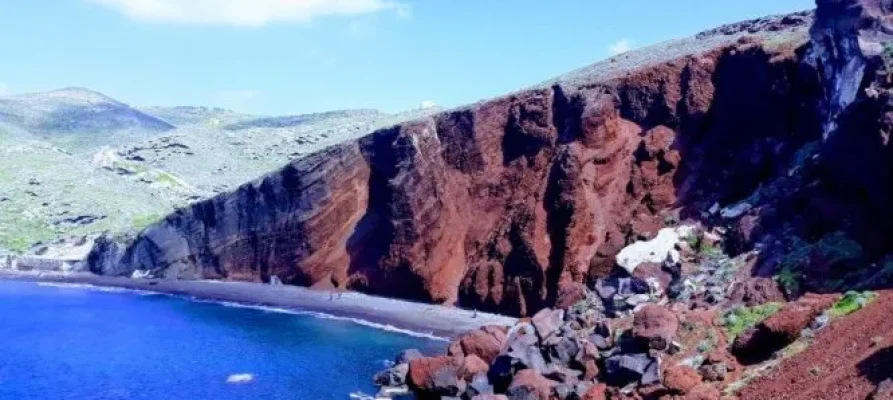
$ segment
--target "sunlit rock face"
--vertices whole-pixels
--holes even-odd
[[[551,84],[387,128],[300,159],[234,191],[180,210],[145,230],[137,239],[118,245],[102,242],[90,259],[95,272],[130,276],[135,269],[163,277],[270,281],[274,276],[284,283],[323,288],[342,288],[426,302],[444,303],[514,315],[529,315],[562,299],[569,301],[580,285],[612,273],[618,252],[631,243],[654,238],[660,230],[682,219],[700,220],[713,205],[736,205],[773,175],[781,173],[799,148],[817,135],[816,73],[800,67],[799,44],[765,45],[765,37],[745,35],[750,31],[764,29],[803,39],[808,14],[759,20],[758,24],[737,24],[696,39],[701,50],[672,53],[655,62],[653,49],[638,54],[648,60],[622,71],[613,71],[620,59],[603,64],[610,74],[596,71],[588,78]]]

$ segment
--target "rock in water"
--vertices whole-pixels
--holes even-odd
[[[409,362],[408,382],[409,386],[414,392],[430,396],[457,396],[465,391],[466,384],[461,375],[461,361],[454,357],[445,356],[441,357],[425,357],[415,359]]]

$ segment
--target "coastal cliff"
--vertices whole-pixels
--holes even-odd
[[[845,228],[879,255],[890,245],[871,228],[858,225],[874,221],[870,213],[890,213],[880,204],[890,191],[877,182],[889,174],[889,165],[865,167],[835,156],[847,148],[867,155],[858,162],[888,163],[886,146],[857,142],[851,134],[823,141],[823,137],[867,122],[864,117],[836,126],[837,116],[859,108],[879,116],[878,99],[863,99],[862,90],[878,68],[880,43],[873,24],[888,6],[881,2],[862,2],[860,8],[844,7],[832,1],[820,6],[817,23],[808,12],[724,26],[683,41],[616,58],[532,89],[398,125],[309,155],[236,190],[177,211],[124,244],[102,239],[88,260],[93,272],[115,275],[150,274],[161,277],[269,281],[273,277],[287,284],[355,290],[378,295],[459,306],[520,316],[554,305],[567,306],[580,299],[586,284],[611,274],[617,253],[629,244],[654,237],[662,229],[684,220],[712,224],[714,210],[748,201],[747,212],[732,229],[741,233],[731,245],[739,253],[752,247],[772,232],[795,227],[805,237]],[[860,218],[831,219],[834,213],[825,212],[821,227],[802,218],[816,208],[801,207],[805,197],[813,198],[821,192],[835,202],[809,206],[855,209]],[[814,187],[802,180],[793,183],[788,172],[812,152],[822,155]],[[838,183],[885,193],[865,199],[838,188]],[[799,184],[780,193],[765,190]],[[773,275],[772,266],[756,274]],[[858,130],[877,132],[874,126]]]
[[[804,71],[793,48],[803,35],[810,17],[802,13],[761,22],[782,39],[770,47],[761,35],[744,36],[753,25],[743,24],[701,40],[708,45],[609,76],[590,76],[544,86],[403,124],[312,154],[237,190],[182,209],[146,229],[130,244],[101,243],[89,260],[93,272],[128,275],[137,269],[166,277],[268,281],[273,275],[287,284],[348,289],[427,302],[446,303],[514,315],[529,315],[548,305],[572,302],[582,283],[610,273],[617,252],[631,242],[652,236],[672,221],[699,215],[714,203],[729,204],[751,193],[818,131],[814,103],[819,84],[813,71]]]
[[[617,399],[718,400],[856,400],[893,398],[893,349],[889,337],[893,299],[893,236],[890,205],[893,200],[893,156],[889,142],[893,119],[893,2],[885,0],[819,0],[808,40],[781,52],[779,42],[744,40],[717,52],[715,68],[702,71],[713,85],[698,91],[709,106],[692,122],[692,113],[650,107],[645,115],[659,116],[654,127],[622,105],[630,98],[627,86],[619,85],[620,117],[644,133],[628,165],[627,185],[611,213],[622,214],[627,204],[654,204],[654,211],[681,208],[678,221],[664,220],[668,227],[651,236],[632,223],[626,231],[645,236],[618,251],[609,272],[591,267],[586,278],[591,280],[574,303],[541,310],[510,327],[489,326],[455,337],[444,356],[430,357],[404,352],[394,359],[395,365],[373,376],[383,395],[412,392],[419,398],[586,400]],[[647,161],[658,153],[657,176],[670,173],[674,184],[653,181],[639,187]],[[663,76],[646,87],[673,88]],[[684,94],[671,104],[691,104]],[[681,119],[679,125],[666,122],[671,115]],[[573,187],[586,193],[585,180]],[[750,62],[726,64],[737,57]],[[665,203],[659,193],[673,193]],[[650,200],[634,196],[644,192]]]

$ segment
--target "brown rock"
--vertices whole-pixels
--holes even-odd
[[[632,332],[633,336],[649,344],[650,348],[662,350],[667,348],[674,339],[678,328],[678,319],[673,313],[664,307],[652,304],[648,304],[641,308],[635,315]]]
[[[696,370],[690,367],[681,365],[676,365],[667,369],[664,374],[663,383],[666,388],[673,393],[683,395],[688,393],[697,386],[702,383],[701,377]]]
[[[763,321],[761,325],[762,329],[789,344],[798,338],[802,330],[806,328],[816,315],[816,313],[812,308],[796,305],[794,306],[786,306],[776,314]]]
[[[460,376],[467,381],[471,381],[474,376],[478,374],[485,374],[489,369],[489,364],[476,355],[474,354],[464,357],[460,370]]]
[[[506,392],[509,398],[519,398],[535,400],[550,400],[552,389],[557,383],[542,376],[533,370],[529,369],[525,369],[518,372],[514,377]]]
[[[768,278],[755,277],[749,278],[735,287],[730,295],[730,299],[734,302],[740,302],[750,307],[773,302],[785,302],[785,297],[778,284],[774,279]]]
[[[501,350],[506,340],[506,332],[503,327],[491,326],[486,326],[479,329],[473,330],[461,335],[449,345],[448,355],[459,356],[463,356],[476,355],[488,364],[492,363]]]
[[[455,357],[445,356],[439,357],[428,357],[420,358],[410,361],[407,382],[409,386],[413,391],[428,395],[457,396],[464,388],[464,382],[461,378],[461,374],[462,360]]]
[[[682,398],[685,400],[719,400],[721,396],[720,392],[715,386],[708,384],[704,383],[695,387],[687,394]]]
[[[798,338],[803,330],[822,312],[832,305],[835,297],[831,296],[807,295],[796,302],[787,304],[778,312],[756,326],[750,329],[737,337],[732,346],[733,353],[741,362],[750,363],[763,361],[774,353],[790,344]]]
[[[607,385],[601,383],[591,387],[584,395],[582,400],[606,400]]]
[[[643,263],[636,267],[632,275],[637,278],[647,282],[651,278],[655,279],[660,285],[661,290],[666,290],[670,285],[673,279],[673,276],[662,268],[661,264],[655,263]]]
[[[571,283],[564,284],[559,287],[558,294],[558,298],[554,307],[561,309],[568,309],[586,298],[588,290],[584,284],[575,282],[569,282]]]

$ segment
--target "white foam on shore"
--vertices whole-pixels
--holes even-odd
[[[205,299],[192,296],[185,296],[161,292],[106,286],[78,283],[50,282],[37,282],[38,286],[78,289],[114,293],[133,293],[141,295],[162,295],[183,298],[195,302],[212,303],[228,307],[250,309],[260,311],[307,316],[323,319],[345,321],[371,328],[415,337],[444,342],[449,342],[448,338],[438,336],[430,332],[420,332],[401,328],[388,324],[378,323],[358,318],[344,317],[322,312],[290,309],[278,307],[246,304],[234,302]]]
[[[112,293],[135,293],[141,295],[157,295],[163,293],[142,290],[105,286],[99,286],[90,284],[76,283],[48,282],[37,282],[37,286],[49,287],[73,289],[77,289],[94,291]]]
[[[360,325],[380,330],[391,332],[438,341],[449,342],[449,339],[429,333],[415,331],[407,329],[399,328],[389,324],[382,324],[358,318],[346,317],[338,316],[321,312],[288,309],[284,308],[258,305],[252,305],[226,301],[216,301],[200,299],[194,299],[194,301],[216,303],[228,307],[248,309],[269,312],[297,315],[309,316],[317,318],[351,322]]]
[[[359,391],[358,392],[354,392],[349,394],[349,398],[356,400],[377,400],[382,399],[382,398],[375,396],[369,395],[363,392]]]

